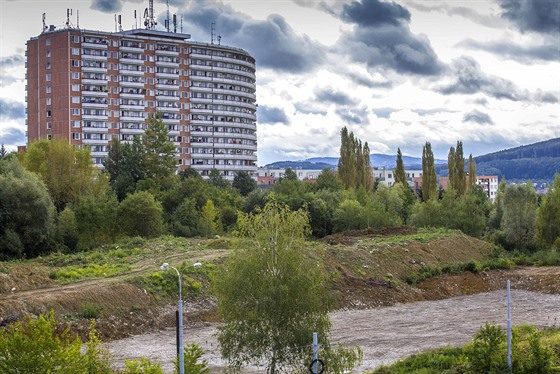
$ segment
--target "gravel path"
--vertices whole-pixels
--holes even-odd
[[[473,334],[486,322],[495,322],[505,327],[507,311],[505,290],[434,301],[428,301],[364,310],[352,310],[332,312],[331,317],[332,327],[331,332],[333,342],[348,345],[359,345],[364,353],[364,362],[357,372],[373,369],[383,364],[389,364],[415,353],[429,349],[449,345],[461,345],[471,339]],[[167,329],[160,331],[111,342],[107,344],[116,362],[121,366],[124,360],[137,358],[142,356],[164,363],[165,373],[172,373],[172,362],[176,352],[175,329]],[[527,323],[543,327],[548,326],[560,326],[560,295],[541,294],[527,291],[512,290],[512,325]],[[188,327],[185,331],[185,341],[199,343],[206,353],[204,357],[208,361],[212,371],[217,373],[226,365],[220,358],[218,345],[214,336],[217,324],[206,323]],[[247,368],[243,372],[264,372],[263,368]]]

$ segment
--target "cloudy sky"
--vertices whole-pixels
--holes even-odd
[[[466,154],[477,155],[560,136],[560,2],[556,0],[423,0],[390,2],[374,0],[169,0],[169,10],[183,20],[183,32],[190,33],[194,41],[209,42],[212,22],[223,44],[243,48],[255,56],[257,61],[257,77],[259,165],[281,160],[297,160],[313,157],[338,155],[340,129],[346,125],[358,138],[368,142],[372,153],[395,154],[399,146],[404,155],[420,157],[423,144],[429,140],[437,158],[446,159],[449,147],[462,139]],[[73,7],[72,23],[75,27],[79,10],[79,28],[115,31],[114,14],[121,14],[123,28],[135,27],[134,10],[142,16],[149,0],[0,0],[0,141],[12,148],[25,143],[24,80],[25,44],[28,39],[39,34],[42,27],[41,15],[45,11],[47,22],[61,28],[66,21],[66,8]],[[165,0],[155,0],[155,9],[161,30],[167,9]]]

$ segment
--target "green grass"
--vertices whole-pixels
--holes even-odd
[[[413,234],[376,237],[370,239],[372,243],[384,245],[383,244],[391,245],[404,243],[412,241],[416,241],[426,243],[437,239],[451,236],[456,235],[457,231],[452,230],[445,228],[419,228],[417,232]]]
[[[95,319],[99,317],[103,308],[103,307],[97,304],[91,303],[84,303],[76,315],[80,318],[89,319]]]
[[[488,372],[480,369],[480,361],[475,361],[475,355],[479,359],[484,357],[485,352],[494,352],[493,358],[496,365],[502,367],[505,363],[505,342],[502,341],[496,350],[486,349],[486,342],[484,332],[485,328],[481,328],[477,334],[479,338],[461,347],[448,347],[437,349],[414,355],[399,361],[392,365],[380,367],[368,374],[407,374],[411,373],[430,374],[464,374]],[[550,328],[539,331],[533,326],[521,325],[513,328],[513,374],[560,373],[560,328]],[[507,372],[496,369],[495,373]],[[505,340],[505,331],[501,338]],[[499,358],[495,355],[497,351]]]
[[[80,265],[70,266],[49,272],[49,277],[54,280],[63,281],[74,281],[92,278],[103,278],[125,273],[131,269],[130,266],[119,264],[104,264],[100,265],[96,264],[91,264],[84,266]]]

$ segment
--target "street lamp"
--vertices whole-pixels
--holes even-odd
[[[178,343],[179,365],[179,374],[184,374],[184,354],[183,331],[183,313],[182,290],[182,282],[181,275],[177,268],[171,266],[167,263],[164,263],[160,268],[163,272],[170,268],[175,270],[178,276],[179,288],[178,314]],[[199,261],[187,267],[201,267],[202,265]]]

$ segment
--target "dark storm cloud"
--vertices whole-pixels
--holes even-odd
[[[0,60],[0,65],[3,69],[6,68],[10,68],[12,67],[24,65],[25,61],[25,60],[24,56],[20,55],[12,55],[10,56],[1,57]]]
[[[358,108],[349,109],[337,108],[334,112],[346,123],[352,123],[360,125],[361,124],[366,124],[369,122],[367,117],[368,113],[366,109],[362,109]]]
[[[0,97],[0,117],[15,120],[21,119],[25,119],[25,108],[24,104],[17,102],[12,101],[8,101]]]
[[[474,110],[465,114],[463,117],[463,122],[473,122],[484,125],[485,124],[492,124],[494,123],[490,116],[488,114],[481,112],[477,110]]]
[[[340,91],[337,91],[331,87],[329,88],[324,88],[316,90],[315,94],[317,101],[321,102],[325,102],[332,103],[339,105],[352,105],[356,103],[346,94]]]
[[[342,19],[350,23],[355,23],[364,27],[376,27],[387,24],[394,26],[400,26],[403,21],[406,23],[410,22],[411,15],[409,11],[400,5],[393,2],[391,3],[382,2],[374,0],[364,0],[362,1],[353,1],[349,4],[344,4],[343,6]]]
[[[285,124],[289,124],[289,120],[286,114],[283,109],[274,107],[263,106],[259,106],[257,113],[258,119],[259,124],[274,124],[278,123]]]
[[[7,69],[24,65],[25,61],[24,57],[21,55],[13,55],[0,58],[0,87],[4,87],[16,82],[19,79],[15,76],[10,74],[5,70]]]
[[[481,42],[470,39],[468,39],[459,43],[458,46],[486,51],[497,55],[501,57],[506,58],[525,64],[532,64],[539,61],[558,61],[560,58],[560,51],[556,45],[552,44],[523,46],[507,40],[494,41],[488,42]]]
[[[560,33],[560,3],[555,0],[502,0],[500,5],[503,11],[502,17],[512,21],[521,32],[532,31],[541,33],[556,34]]]
[[[215,23],[216,33],[222,36],[222,44],[235,45],[247,50],[257,59],[259,67],[270,68],[280,71],[294,73],[301,73],[310,71],[323,62],[325,54],[324,47],[320,44],[313,42],[309,37],[297,35],[283,17],[278,15],[271,15],[264,21],[251,19],[247,16],[235,11],[229,6],[220,3],[206,4],[200,2],[183,13],[184,18],[189,25],[194,25],[200,30],[209,30],[211,22]]]
[[[443,65],[439,60],[426,37],[412,34],[409,27],[410,15],[407,9],[395,3],[387,3],[376,0],[363,0],[362,2],[354,1],[349,4],[344,5],[339,16],[343,21],[357,25],[352,31],[344,33],[335,48],[337,53],[349,56],[354,60],[358,62],[366,63],[368,67],[378,67],[395,70],[400,73],[409,73],[419,75],[438,75],[442,70]]]
[[[26,138],[24,130],[14,127],[7,127],[9,128],[4,128],[0,134],[0,144],[16,146],[18,145],[22,145],[26,144]]]
[[[119,11],[122,9],[122,1],[120,0],[92,0],[92,2],[90,8],[92,9],[102,11],[100,12],[113,13]]]
[[[453,61],[451,65],[451,71],[450,78],[454,81],[436,90],[444,95],[457,94],[470,94],[483,93],[489,96],[499,99],[505,99],[513,101],[528,100],[528,93],[519,89],[513,82],[502,78],[488,75],[481,70],[479,65],[473,58],[463,56]]]

